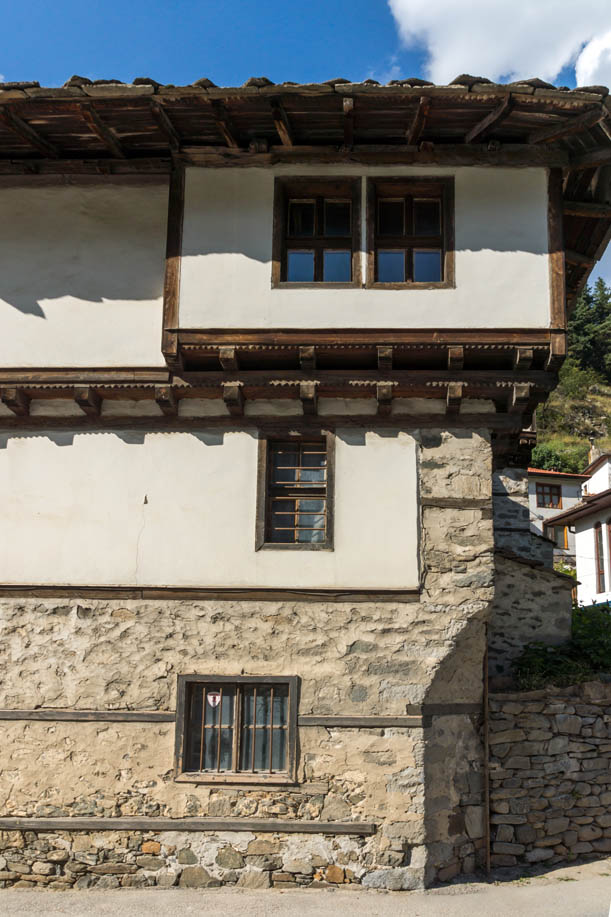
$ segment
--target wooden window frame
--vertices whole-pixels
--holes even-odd
[[[334,551],[334,507],[335,485],[335,434],[329,430],[317,433],[313,430],[311,435],[305,434],[298,436],[289,434],[260,437],[258,445],[257,496],[255,542],[255,550],[281,550]],[[326,504],[327,519],[326,524],[326,540],[322,543],[310,543],[306,542],[288,543],[267,541],[267,529],[269,496],[270,442],[309,442],[313,439],[325,441],[327,456]]]
[[[412,178],[408,177],[399,178],[378,176],[367,179],[367,276],[366,287],[370,289],[393,290],[402,289],[449,289],[455,287],[455,233],[454,178],[450,176],[437,176]],[[384,188],[384,196],[407,199],[428,198],[441,198],[441,216],[442,224],[439,238],[441,245],[435,245],[426,241],[429,237],[419,237],[413,234],[404,234],[401,238],[402,246],[411,253],[415,250],[441,249],[443,280],[434,282],[406,280],[402,282],[379,282],[376,278],[376,251],[384,246],[383,236],[378,241],[377,230],[378,208],[378,192],[379,188]],[[391,251],[398,238],[391,237],[389,244]]]
[[[279,785],[294,785],[297,781],[297,733],[299,680],[299,676],[271,676],[267,675],[247,676],[242,675],[230,676],[189,674],[178,676],[177,689],[174,776],[175,782],[204,784]],[[288,687],[288,719],[286,736],[287,746],[287,767],[285,771],[272,773],[240,771],[228,771],[216,773],[204,771],[187,772],[183,769],[187,750],[187,704],[189,687],[196,684],[223,685],[284,685]],[[239,733],[239,724],[234,727]],[[234,762],[238,752],[234,751]]]
[[[594,536],[594,548],[596,583],[596,595],[606,592],[606,582],[604,558],[604,546],[601,522],[597,522],[594,526],[593,532]]]
[[[340,289],[362,287],[361,256],[361,177],[300,176],[296,177],[276,177],[274,186],[272,258],[272,288],[293,289],[307,288],[314,289]],[[286,280],[288,215],[288,203],[291,198],[340,199],[349,199],[351,203],[351,281],[341,282],[320,281],[304,282],[290,282]],[[295,241],[304,250],[346,250],[341,244],[341,237],[312,236],[311,240],[306,237]]]
[[[536,482],[535,486],[536,504],[537,508],[558,509],[562,509],[562,486],[557,484],[550,484],[543,482]],[[554,504],[543,502],[545,490],[548,490],[551,498],[552,491],[557,492],[559,500],[558,504]]]

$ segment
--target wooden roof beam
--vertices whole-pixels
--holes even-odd
[[[417,144],[425,127],[426,119],[430,111],[430,98],[426,96],[422,96],[419,101],[418,108],[410,126],[406,133],[406,141],[408,146]]]
[[[593,149],[587,152],[578,154],[572,157],[570,161],[570,169],[575,170],[579,170],[595,168],[611,165],[611,146],[604,146]]]
[[[592,267],[596,262],[595,258],[582,254],[582,253],[567,249],[565,252],[565,258],[568,263],[586,267]]]
[[[20,117],[14,113],[7,107],[0,107],[0,124],[10,130],[41,153],[43,156],[54,159],[59,158],[60,152],[56,146],[43,138],[34,128]]]
[[[590,218],[611,219],[611,204],[604,204],[592,202],[578,201],[564,201],[563,208],[564,215]]]
[[[181,146],[181,140],[172,121],[163,106],[156,102],[151,103],[151,112],[161,132],[165,137],[168,143],[169,148],[173,151],[179,151]]]
[[[354,98],[347,96],[343,98],[343,115],[344,139],[343,148],[346,150],[351,150],[354,143]]]
[[[283,146],[290,147],[294,147],[294,138],[293,133],[289,119],[285,109],[278,99],[273,99],[270,104],[275,127]]]
[[[30,408],[30,397],[26,394],[22,388],[2,388],[0,399],[3,404],[17,416],[28,416]]]
[[[549,126],[535,131],[529,135],[529,143],[535,144],[544,143],[550,143],[571,135],[588,129],[594,126],[607,117],[607,113],[605,109],[601,108],[595,108],[579,116],[569,119],[565,119],[554,126]]]
[[[89,103],[81,104],[78,107],[81,115],[90,129],[107,148],[115,158],[121,159],[125,159],[126,155],[121,144],[112,129],[102,121],[94,107]]]
[[[240,147],[235,130],[231,124],[229,118],[226,108],[221,102],[213,101],[211,105],[215,123],[227,146],[234,149],[239,149]]]
[[[467,144],[472,143],[477,139],[481,140],[485,134],[500,124],[511,112],[514,106],[514,99],[509,93],[496,108],[485,117],[478,122],[466,135],[464,141]]]

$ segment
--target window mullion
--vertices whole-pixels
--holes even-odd
[[[242,730],[242,689],[240,685],[236,685],[234,697],[234,731],[232,753],[232,770],[239,771],[240,767],[241,734]]]

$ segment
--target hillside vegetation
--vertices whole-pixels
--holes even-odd
[[[532,466],[544,469],[579,473],[588,465],[588,456],[591,440],[600,451],[611,451],[611,288],[600,278],[592,289],[588,286],[580,296],[569,321],[568,334],[568,356],[559,374],[559,384],[546,403],[537,410],[537,444],[532,454]]]

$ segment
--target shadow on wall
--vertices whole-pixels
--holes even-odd
[[[424,824],[427,852],[425,882],[428,886],[437,879],[446,880],[461,873],[470,873],[485,860],[486,813],[485,808],[485,779],[482,711],[470,713],[453,713],[432,717],[430,726],[424,729]],[[483,709],[483,672],[486,640],[484,622],[479,618],[470,618],[454,640],[451,650],[436,671],[423,702],[427,704],[481,704]]]
[[[78,308],[110,301],[157,301],[163,293],[167,188],[160,186],[137,187],[112,185],[105,187],[86,187],[72,186],[2,189],[0,196],[0,310],[9,306],[25,314],[47,318],[42,302],[67,297],[78,301]]]

